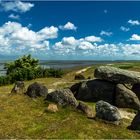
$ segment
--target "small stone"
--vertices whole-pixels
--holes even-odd
[[[75,76],[75,80],[85,80],[84,74],[83,76],[80,72],[80,74],[76,74]]]
[[[80,110],[87,115],[88,118],[93,118],[94,116],[92,108],[87,105],[83,102],[80,101],[77,107],[78,110]]]
[[[15,93],[24,93],[25,91],[25,85],[23,81],[17,81],[11,91],[11,92],[10,96],[11,95]]]
[[[56,104],[49,104],[47,108],[47,111],[55,113],[56,112],[58,112],[58,108]]]

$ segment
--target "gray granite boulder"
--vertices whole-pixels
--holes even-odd
[[[48,93],[48,89],[43,85],[39,83],[36,82],[30,85],[29,86],[26,93],[25,94],[32,98],[42,97],[40,96],[45,97],[46,97]]]
[[[122,119],[120,114],[118,108],[106,102],[101,100],[102,101],[98,101],[96,104],[96,116],[97,118],[112,122],[116,124],[118,124],[120,121]]]
[[[77,107],[78,104],[77,101],[74,96],[70,89],[60,89],[58,90],[57,90],[48,94],[45,100],[51,101],[56,103],[62,106],[65,106],[70,105],[76,107]]]
[[[117,83],[130,84],[140,83],[140,73],[138,72],[131,71],[125,70],[124,70],[117,68],[109,66],[101,66],[97,68],[96,67],[94,74],[95,77],[101,79]]]
[[[126,108],[130,108],[138,110],[140,109],[140,102],[138,98],[135,93],[130,90],[123,85],[121,84],[117,84],[116,89],[116,105],[117,107]]]
[[[77,94],[75,94],[76,99],[84,101],[96,101],[94,102],[101,100],[102,100],[106,101],[110,103],[114,103],[114,98],[115,84],[114,84],[110,82],[97,79],[93,80],[91,80],[83,82],[82,83],[80,86],[78,91]]]

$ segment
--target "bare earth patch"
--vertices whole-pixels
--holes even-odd
[[[80,70],[75,73],[78,74],[82,73],[86,71],[90,68],[92,67],[87,67],[85,68]]]

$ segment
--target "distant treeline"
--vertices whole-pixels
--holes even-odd
[[[31,80],[37,78],[53,77],[58,78],[62,77],[64,73],[64,71],[60,69],[49,68],[41,68],[39,65],[39,60],[32,58],[31,55],[25,55],[20,58],[16,60],[13,62],[6,63],[4,68],[6,71],[6,75],[4,76],[0,76],[0,86],[15,83],[13,82],[24,80]]]

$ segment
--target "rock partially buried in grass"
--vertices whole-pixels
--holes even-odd
[[[136,130],[140,131],[140,110],[136,115],[132,121],[130,126],[128,126],[128,129],[135,130]]]
[[[96,104],[96,116],[97,118],[112,122],[112,123],[117,124],[119,124],[121,119],[122,119],[120,114],[118,108],[108,103],[101,100],[102,101],[98,101]]]
[[[11,91],[11,94],[9,95],[12,95],[16,93],[24,93],[25,91],[25,85],[23,81],[17,81]]]
[[[93,101],[98,102],[96,101],[102,100],[106,101],[110,103],[113,103],[114,98],[115,84],[112,83],[107,81],[96,79],[95,80],[91,80],[83,82],[82,82],[81,86],[80,86],[77,94],[75,94],[76,99],[84,101]]]
[[[125,70],[124,70],[117,68],[109,66],[101,66],[97,68],[96,67],[94,74],[95,77],[101,79],[117,83],[127,84],[131,84],[140,83],[140,73],[138,72],[131,71]]]
[[[116,106],[122,108],[130,108],[138,110],[140,110],[140,102],[138,98],[135,93],[128,89],[123,85],[121,84],[117,84],[116,89]]]
[[[77,107],[78,110],[80,110],[87,115],[88,118],[93,118],[94,116],[92,108],[87,105],[83,102],[80,101]]]
[[[85,80],[84,74],[83,76],[81,73],[75,75],[75,80]]]
[[[58,112],[58,108],[56,104],[51,104],[53,103],[49,104],[46,110],[46,111],[51,112],[53,113]]]
[[[36,82],[30,85],[29,86],[26,93],[25,94],[32,98],[42,97],[40,96],[45,97],[46,97],[48,93],[48,89],[44,86],[43,85]]]
[[[78,105],[77,101],[74,96],[70,89],[61,89],[57,90],[48,94],[45,100],[51,101],[57,103],[62,106],[65,106],[70,105],[76,107],[77,107],[77,103]]]

